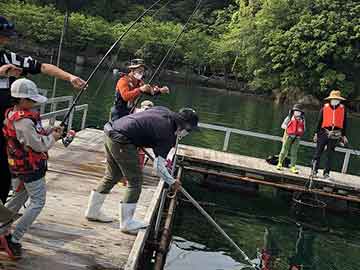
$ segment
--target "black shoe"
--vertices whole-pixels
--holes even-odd
[[[15,243],[11,240],[12,236],[13,235],[9,234],[5,236],[1,236],[1,241],[3,246],[5,250],[8,254],[10,258],[17,259],[21,258],[22,254],[22,247],[20,243]]]

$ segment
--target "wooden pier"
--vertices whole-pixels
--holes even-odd
[[[139,262],[143,255],[143,251],[152,227],[141,231],[136,237],[119,232],[119,221],[107,224],[86,221],[84,214],[90,192],[97,184],[104,174],[105,162],[103,143],[103,131],[92,129],[86,129],[79,132],[73,143],[67,149],[59,142],[50,152],[49,171],[46,178],[48,191],[46,205],[43,211],[30,230],[25,236],[23,241],[24,255],[22,259],[17,261],[11,261],[4,252],[0,252],[0,269],[13,270],[11,269],[38,270],[46,269],[59,270],[87,269],[94,270],[100,269],[109,270],[119,269],[134,270],[139,269]],[[296,175],[291,173],[286,169],[279,171],[261,159],[191,146],[180,145],[178,152],[178,165],[189,171],[200,173],[206,177],[211,175],[218,179],[238,183],[251,183],[258,186],[270,186],[292,192],[304,191],[304,184],[309,180],[310,168],[299,166],[300,174]],[[360,177],[341,173],[332,173],[334,180],[329,181],[319,178],[314,180],[315,187],[312,191],[336,201],[360,202]],[[152,176],[150,167],[145,167],[144,171],[145,179],[143,189],[135,216],[153,225],[157,211],[163,188],[163,182],[156,177]],[[106,213],[118,220],[118,206],[123,190],[115,187],[105,202],[103,209]]]
[[[311,169],[307,167],[298,166],[300,173],[295,175],[285,168],[281,171],[276,170],[275,166],[269,164],[263,159],[240,155],[208,149],[184,145],[181,145],[178,151],[178,157],[179,163],[186,170],[196,172],[206,176],[215,176],[215,183],[216,178],[229,181],[227,182],[252,183],[260,186],[262,185],[271,186],[280,189],[284,189],[290,191],[305,191],[304,185],[309,181]],[[325,197],[329,197],[336,200],[342,200],[359,203],[360,201],[360,177],[358,176],[335,172],[331,172],[331,180],[327,180],[320,177],[313,179],[314,187],[313,192]]]
[[[106,200],[103,209],[108,214],[114,217],[115,223],[105,224],[87,221],[84,217],[84,213],[90,192],[96,185],[103,175],[105,162],[103,147],[103,132],[95,129],[86,129],[78,133],[73,143],[66,149],[59,142],[50,152],[49,171],[46,177],[48,190],[46,206],[41,214],[23,240],[24,255],[22,259],[17,261],[10,261],[5,253],[0,252],[0,269],[9,270],[15,269],[28,270],[73,270],[78,269],[95,270],[136,269],[149,231],[144,229],[136,236],[128,235],[120,232],[118,218],[118,206],[123,190],[115,187]],[[135,216],[150,223],[156,211],[162,188],[162,182],[157,178],[151,176],[149,169],[145,169],[145,182]]]

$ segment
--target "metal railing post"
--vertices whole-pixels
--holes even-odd
[[[343,167],[342,165],[342,170],[341,172],[345,174],[347,172],[349,164],[351,154],[352,153],[348,151],[348,153],[347,151],[344,158]]]
[[[68,124],[68,131],[71,130],[73,121],[74,114],[74,110],[72,110],[69,117]],[[70,100],[69,98],[69,107],[67,108],[70,108],[73,102],[73,96]]]
[[[87,117],[88,107],[86,107],[83,112],[83,114],[81,126],[81,130],[85,129],[86,119]]]
[[[230,140],[231,130],[229,129],[227,130],[226,131],[225,138],[224,140],[223,151],[227,151],[228,149],[229,142]]]

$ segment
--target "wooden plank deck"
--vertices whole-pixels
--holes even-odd
[[[270,165],[263,159],[229,153],[185,145],[180,145],[178,152],[179,161],[192,166],[196,166],[208,169],[207,172],[216,171],[219,176],[222,173],[231,173],[248,176],[256,179],[260,179],[264,181],[280,183],[298,183],[299,186],[303,186],[306,181],[308,181],[311,170],[309,167],[298,166],[300,173],[297,175],[292,173],[286,168],[282,171],[276,170],[275,166]],[[319,186],[330,187],[339,190],[339,189],[351,192],[357,194],[358,199],[360,199],[360,177],[354,175],[331,172],[331,180],[327,180],[320,178],[315,178],[314,183]]]
[[[128,270],[135,270],[143,246],[141,242],[146,240],[147,230],[143,230],[138,236],[132,236],[120,232],[118,221],[108,224],[103,224],[87,221],[84,217],[84,213],[90,192],[96,185],[103,175],[105,162],[103,148],[103,132],[95,129],[87,129],[80,132],[72,144],[66,150],[59,142],[50,152],[49,171],[46,178],[48,191],[46,205],[43,211],[30,230],[25,236],[23,241],[24,257],[18,261],[10,261],[4,253],[0,253],[0,269],[49,270],[71,270],[76,269],[97,270],[124,269],[126,264]],[[150,170],[146,170],[143,189],[135,216],[150,221],[155,212],[160,192],[157,190],[163,186],[159,183],[159,179],[151,176]],[[115,187],[105,202],[103,209],[117,220],[118,204],[123,192],[121,188]]]

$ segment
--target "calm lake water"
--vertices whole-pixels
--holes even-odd
[[[328,223],[330,231],[323,233],[302,226],[291,215],[289,205],[286,201],[274,196],[270,190],[262,190],[260,196],[252,197],[237,193],[215,191],[197,185],[196,175],[186,175],[185,185],[197,200],[211,203],[206,208],[215,219],[244,250],[252,259],[266,244],[272,250],[276,259],[274,269],[289,270],[289,264],[294,261],[304,265],[303,269],[314,270],[356,270],[360,269],[360,235],[359,230],[360,220],[357,218],[334,216],[328,213],[324,222]],[[164,105],[176,110],[182,107],[192,107],[198,111],[201,122],[214,124],[282,136],[282,131],[280,126],[289,109],[287,105],[274,106],[272,102],[259,99],[228,94],[224,92],[211,91],[191,85],[185,85],[168,83],[172,91],[170,95],[152,99],[158,105]],[[243,260],[189,203],[181,202],[178,208],[174,229],[174,237],[165,267],[166,270],[206,269],[210,270],[231,269],[245,269]],[[104,71],[99,71],[80,103],[89,103],[87,126],[91,127],[102,128],[107,119],[113,99],[116,79],[111,74],[104,80]],[[262,158],[280,152],[280,143],[253,138],[232,135],[228,151]],[[185,143],[221,150],[224,138],[224,133],[207,131],[187,137]],[[360,118],[350,118],[348,137],[352,146],[359,149]],[[306,112],[307,129],[305,140],[312,138],[317,117],[317,112]],[[312,148],[300,147],[299,164],[309,165],[313,151]],[[360,175],[360,159],[352,156],[349,172]],[[51,88],[52,80],[43,76],[38,76],[33,78],[43,88]],[[67,83],[59,82],[57,95],[74,94]],[[343,156],[339,153],[336,169],[340,170]],[[85,78],[89,75],[89,70],[77,71]]]

